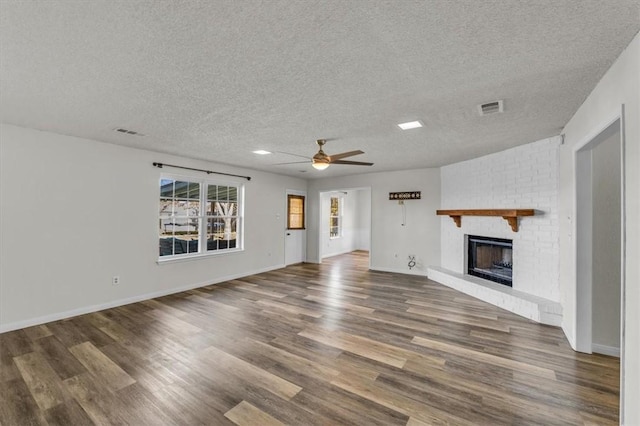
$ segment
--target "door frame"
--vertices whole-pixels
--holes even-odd
[[[371,261],[373,254],[372,236],[373,224],[373,205],[372,186],[363,186],[361,187],[344,187],[319,190],[317,194],[317,216],[318,220],[317,229],[317,243],[318,263],[321,264],[323,259],[322,252],[322,231],[321,221],[323,216],[322,205],[322,194],[349,191],[358,191],[362,190],[369,191],[369,226],[368,230],[369,236],[369,245],[368,268],[371,269]]]
[[[593,281],[591,265],[593,243],[592,224],[593,220],[592,189],[592,151],[602,140],[608,132],[618,132],[620,140],[620,189],[621,193],[620,214],[621,225],[620,234],[621,253],[620,270],[620,420],[623,421],[624,405],[625,326],[626,298],[626,211],[625,134],[624,105],[621,105],[598,127],[573,147],[574,177],[574,201],[573,209],[575,217],[573,224],[573,243],[576,291],[575,296],[575,347],[578,352],[592,353],[592,325]]]

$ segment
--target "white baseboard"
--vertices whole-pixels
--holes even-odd
[[[326,254],[321,255],[321,259],[328,258],[345,254],[350,253],[356,250],[357,249],[353,249],[349,250],[345,250],[343,251]]]
[[[372,265],[369,270],[376,271],[387,272],[400,274],[411,275],[426,277],[428,277],[427,276],[426,272],[417,270],[413,270],[378,267]]]
[[[0,333],[2,333],[47,323],[103,310],[164,296],[224,282],[270,271],[280,269],[285,267],[285,265],[276,265],[270,267],[217,278],[204,282],[195,283],[187,285],[144,294],[99,304],[82,307],[71,310],[28,319],[0,325]]]
[[[577,351],[576,347],[577,348],[574,334],[568,330],[564,322],[563,323],[561,327],[570,346],[574,351]]]
[[[595,344],[592,344],[592,352],[602,354],[620,358],[620,348],[597,344],[593,343]]]

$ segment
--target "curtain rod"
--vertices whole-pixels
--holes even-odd
[[[156,162],[153,162],[153,166],[158,167],[156,168],[170,167],[188,170],[203,172],[209,174],[217,174],[221,175],[237,177],[244,178],[251,181],[251,177],[247,176],[233,174],[213,171],[201,169],[186,167],[168,164]]]

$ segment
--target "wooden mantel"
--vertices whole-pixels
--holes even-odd
[[[535,213],[534,209],[469,209],[465,210],[436,210],[437,215],[448,215],[453,219],[457,227],[461,227],[461,216],[499,216],[505,219],[508,223],[513,231],[514,232],[518,232],[518,217],[523,216],[533,216]]]

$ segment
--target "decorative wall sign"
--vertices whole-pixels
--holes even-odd
[[[389,195],[389,200],[404,200],[421,199],[421,191],[409,191],[407,192],[390,192]]]

